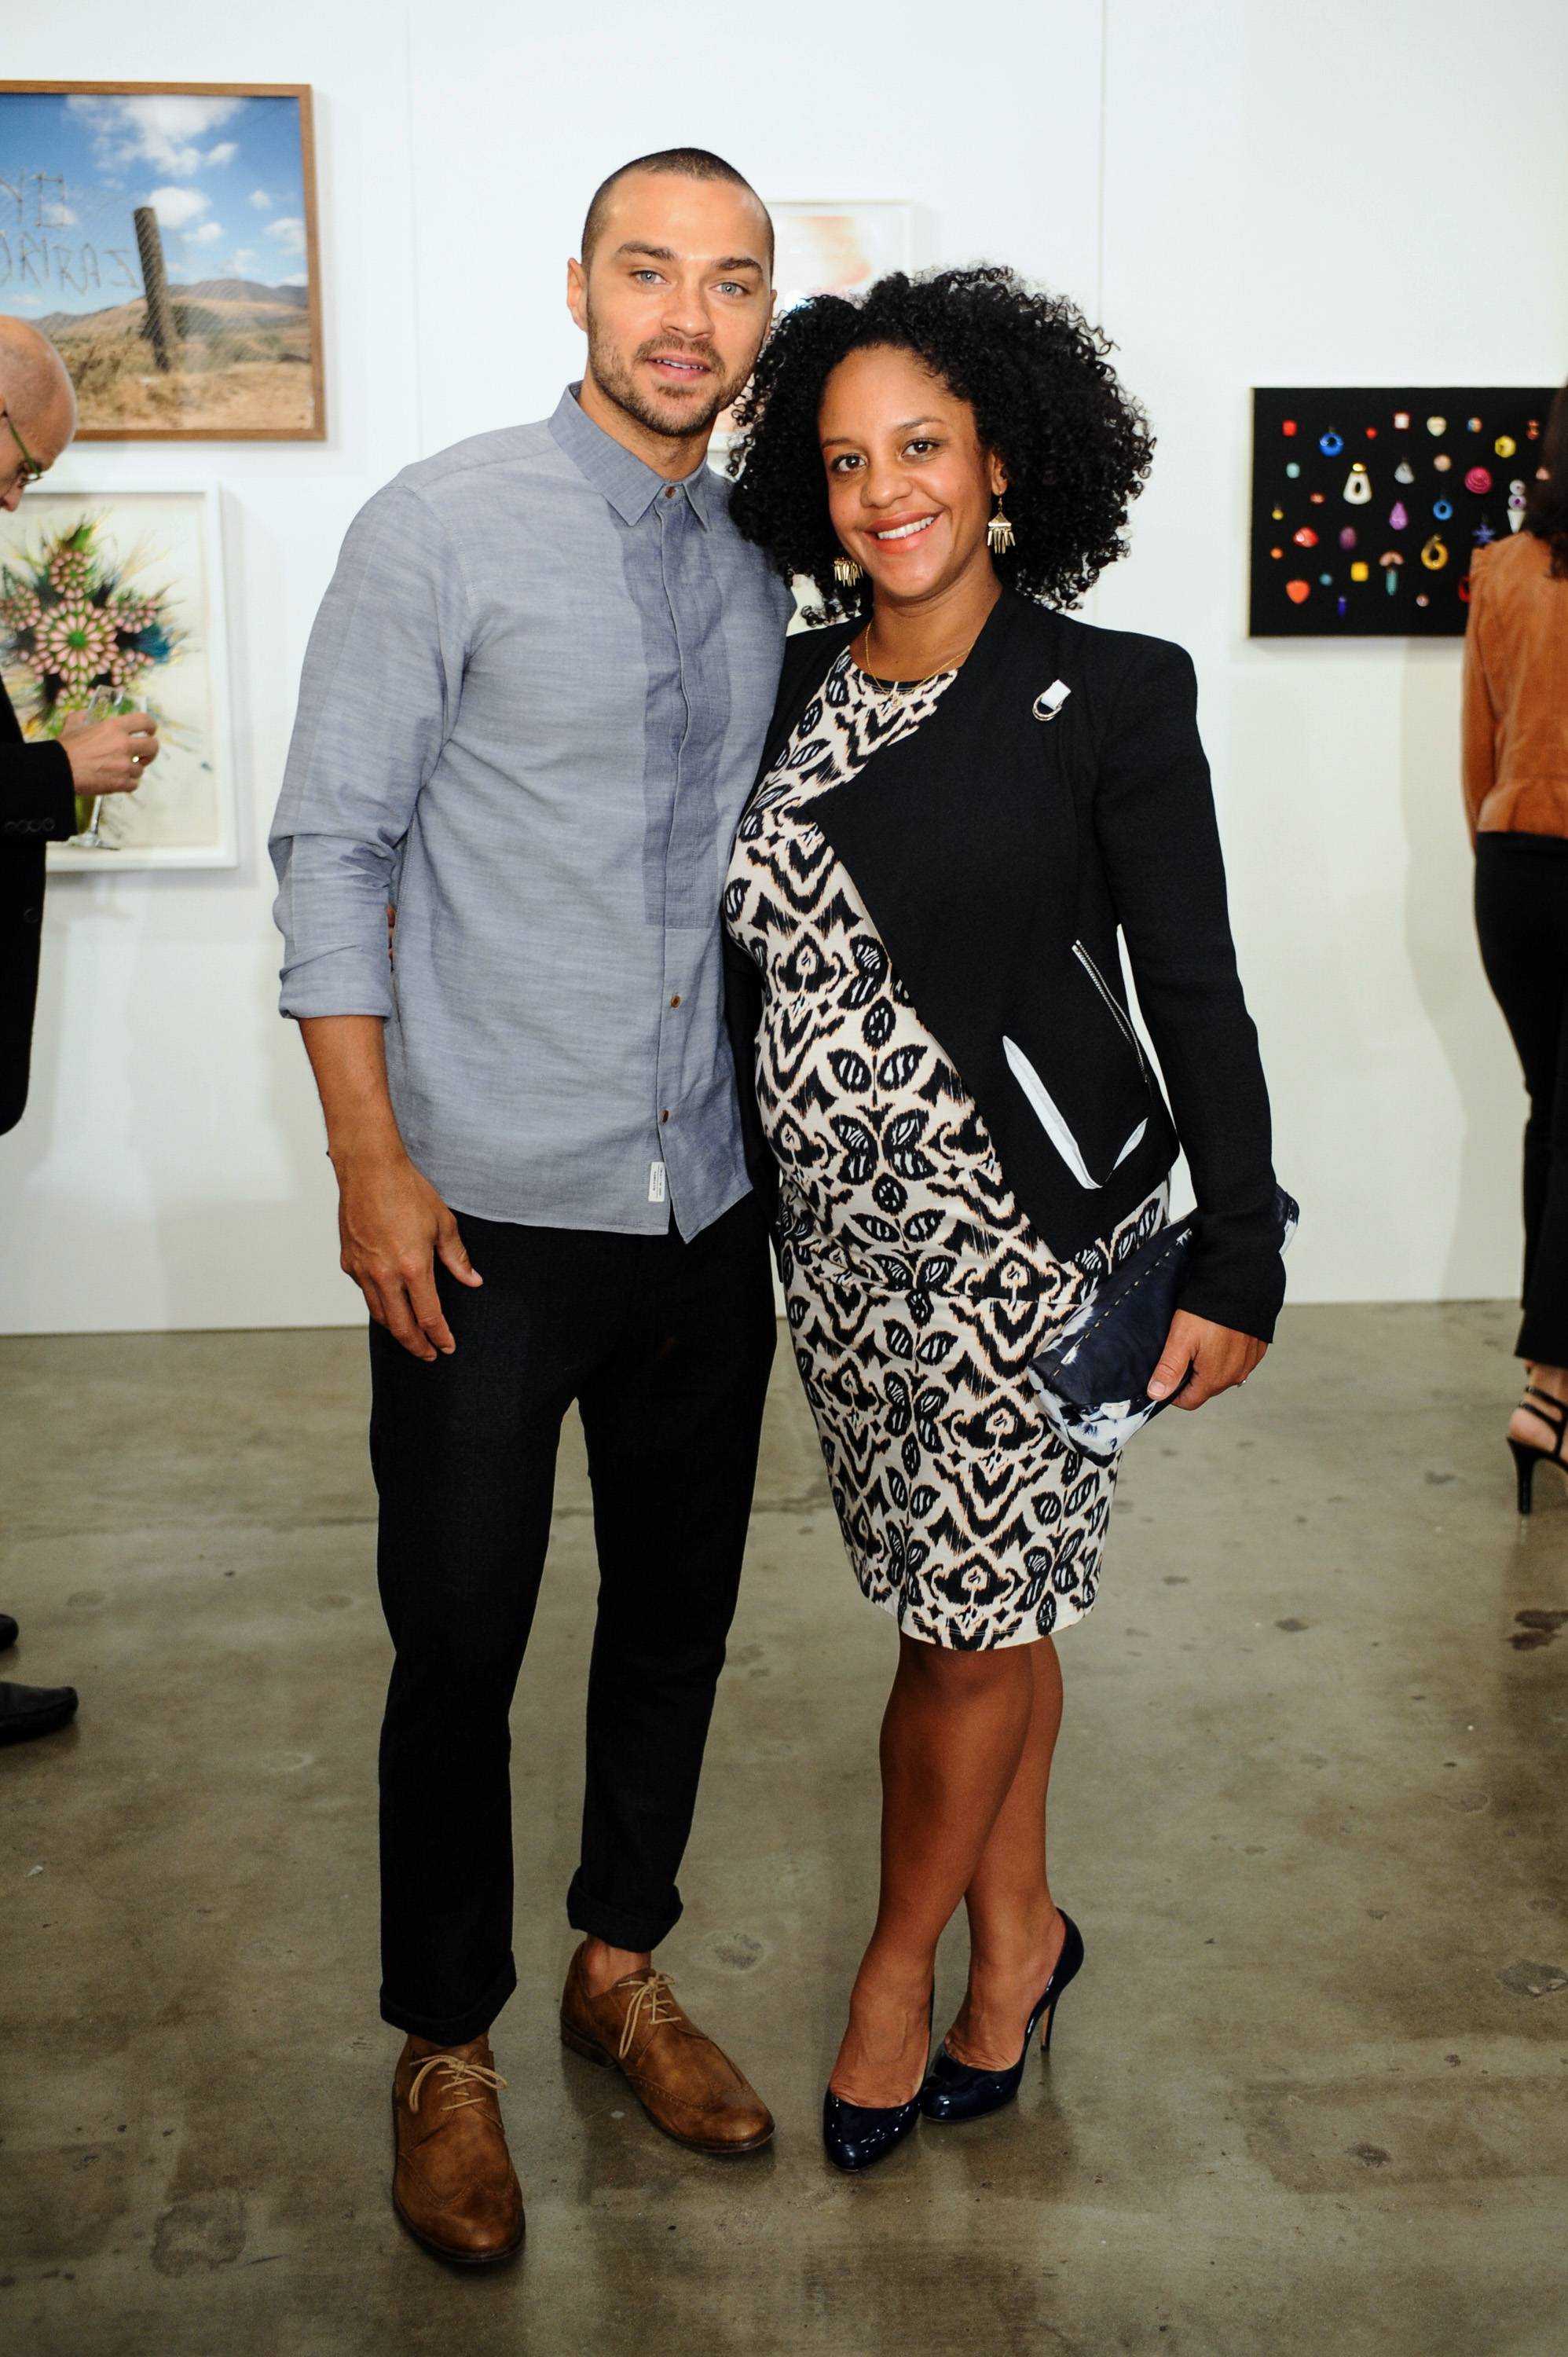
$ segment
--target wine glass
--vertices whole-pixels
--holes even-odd
[[[68,847],[110,852],[115,849],[114,845],[103,842],[100,829],[100,816],[104,797],[101,794],[94,797],[88,829],[67,838]],[[117,700],[114,691],[111,687],[102,686],[94,690],[82,710],[84,718],[91,724],[111,716]]]

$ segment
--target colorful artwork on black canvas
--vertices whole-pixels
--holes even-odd
[[[1253,459],[1249,634],[1252,637],[1459,636],[1464,633],[1473,549],[1522,527],[1526,490],[1535,474],[1552,388],[1259,389],[1253,393]]]

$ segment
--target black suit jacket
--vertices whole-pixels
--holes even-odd
[[[1197,729],[1194,667],[1183,650],[1162,640],[1092,628],[1004,591],[957,679],[917,732],[875,754],[850,781],[817,800],[811,813],[853,878],[914,1005],[961,1072],[993,1138],[1003,1172],[1036,1229],[1064,1259],[1112,1232],[1186,1150],[1197,1199],[1197,1234],[1181,1305],[1225,1325],[1270,1340],[1283,1292],[1266,1087],[1236,967],[1208,771]],[[854,629],[843,626],[790,639],[761,774],[772,765]],[[761,991],[752,962],[731,947],[725,988],[754,1180],[771,1184],[750,1083]],[[1120,930],[1171,1098],[1168,1109],[1126,1011],[1118,943]],[[1038,717],[1037,699],[1058,681],[1070,691],[1054,718]]]
[[[38,985],[47,842],[66,840],[75,830],[75,802],[69,758],[59,743],[24,744],[18,721],[4,688],[0,686],[0,1135],[13,1128],[21,1118],[27,1094],[31,1040]]]

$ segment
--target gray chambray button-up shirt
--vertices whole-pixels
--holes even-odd
[[[731,839],[756,769],[777,685],[790,597],[729,521],[727,486],[706,468],[671,486],[584,415],[571,389],[549,421],[480,436],[405,470],[356,518],[314,629],[271,849],[278,873],[284,1014],[384,1016],[391,1095],[408,1153],[456,1211],[515,1223],[622,1232],[700,1232],[747,1192],[733,1064],[723,1022],[720,900]],[[396,901],[395,968],[389,965],[385,909]]]

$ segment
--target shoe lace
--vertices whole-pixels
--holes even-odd
[[[629,2051],[639,2023],[645,2023],[650,2031],[679,2018],[679,2009],[671,1996],[671,1977],[664,1972],[656,1970],[649,1973],[640,1980],[627,2011],[618,2049],[618,2058],[624,2061]]]
[[[421,2091],[427,2077],[438,2068],[446,2074],[440,2084],[451,2095],[458,2087],[472,2083],[479,2091],[445,2104],[443,2110],[462,2108],[483,2102],[487,2092],[505,2090],[508,2083],[497,2071],[443,2051],[427,2057],[419,2066],[411,2081],[408,2098],[410,2112],[419,2111]]]

